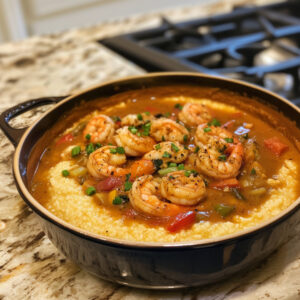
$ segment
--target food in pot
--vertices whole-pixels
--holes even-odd
[[[55,215],[76,226],[97,234],[127,240],[161,242],[188,241],[222,236],[252,227],[277,215],[299,197],[299,153],[297,147],[297,134],[293,125],[279,113],[244,95],[235,94],[229,91],[208,87],[182,86],[168,86],[120,93],[106,99],[94,100],[81,104],[61,119],[46,135],[50,137],[31,183],[31,191],[34,197]]]

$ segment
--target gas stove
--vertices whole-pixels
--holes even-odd
[[[102,44],[132,61],[148,71],[196,71],[209,74],[228,77],[243,80],[260,85],[289,99],[300,107],[300,1],[291,1],[263,6],[235,7],[232,12],[215,16],[177,23],[173,23],[164,17],[159,27],[118,36],[99,41]]]

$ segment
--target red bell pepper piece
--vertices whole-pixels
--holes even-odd
[[[172,233],[178,232],[179,231],[183,229],[186,229],[192,226],[196,221],[196,212],[194,211],[190,211],[182,213],[181,213],[176,216],[167,226],[167,230]]]
[[[71,133],[69,133],[64,135],[55,143],[58,145],[68,142],[72,142],[74,137]]]
[[[274,137],[264,140],[264,146],[274,154],[277,156],[279,156],[281,155],[289,149],[288,145],[285,144],[280,141],[278,137]]]
[[[228,178],[230,179],[226,179],[218,181],[213,182],[209,184],[210,189],[211,188],[218,189],[224,190],[223,189],[227,187],[230,188],[240,188],[240,186],[239,181],[235,178]]]

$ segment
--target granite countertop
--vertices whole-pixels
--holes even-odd
[[[280,248],[258,267],[246,273],[239,274],[220,283],[204,287],[173,291],[161,291],[141,290],[122,286],[101,280],[90,275],[75,265],[58,252],[42,231],[36,217],[19,196],[14,184],[11,168],[14,149],[6,137],[0,131],[0,180],[2,184],[0,192],[0,299],[105,299],[203,299],[207,300],[218,299],[300,299],[300,235],[296,235],[287,243]],[[58,96],[72,93],[107,80],[121,78],[128,75],[144,74],[143,70],[116,55],[98,44],[96,40],[103,37],[157,25],[162,14],[173,20],[178,20],[229,11],[233,4],[266,3],[271,1],[232,0],[217,2],[213,4],[173,9],[162,12],[133,17],[119,21],[109,22],[89,28],[72,30],[61,34],[41,37],[34,37],[18,43],[0,44],[0,112],[22,101],[43,96]],[[21,116],[14,122],[15,126],[23,126],[30,123],[42,113],[43,109],[33,112],[29,112]],[[296,229],[300,234],[300,228]]]

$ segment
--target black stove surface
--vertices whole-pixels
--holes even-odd
[[[173,23],[163,17],[161,26],[154,28],[102,40],[100,42],[106,46],[129,59],[148,71],[195,71],[244,80],[263,86],[286,97],[299,106],[300,101],[300,1],[288,1],[267,6],[237,7],[230,13],[178,23]]]

